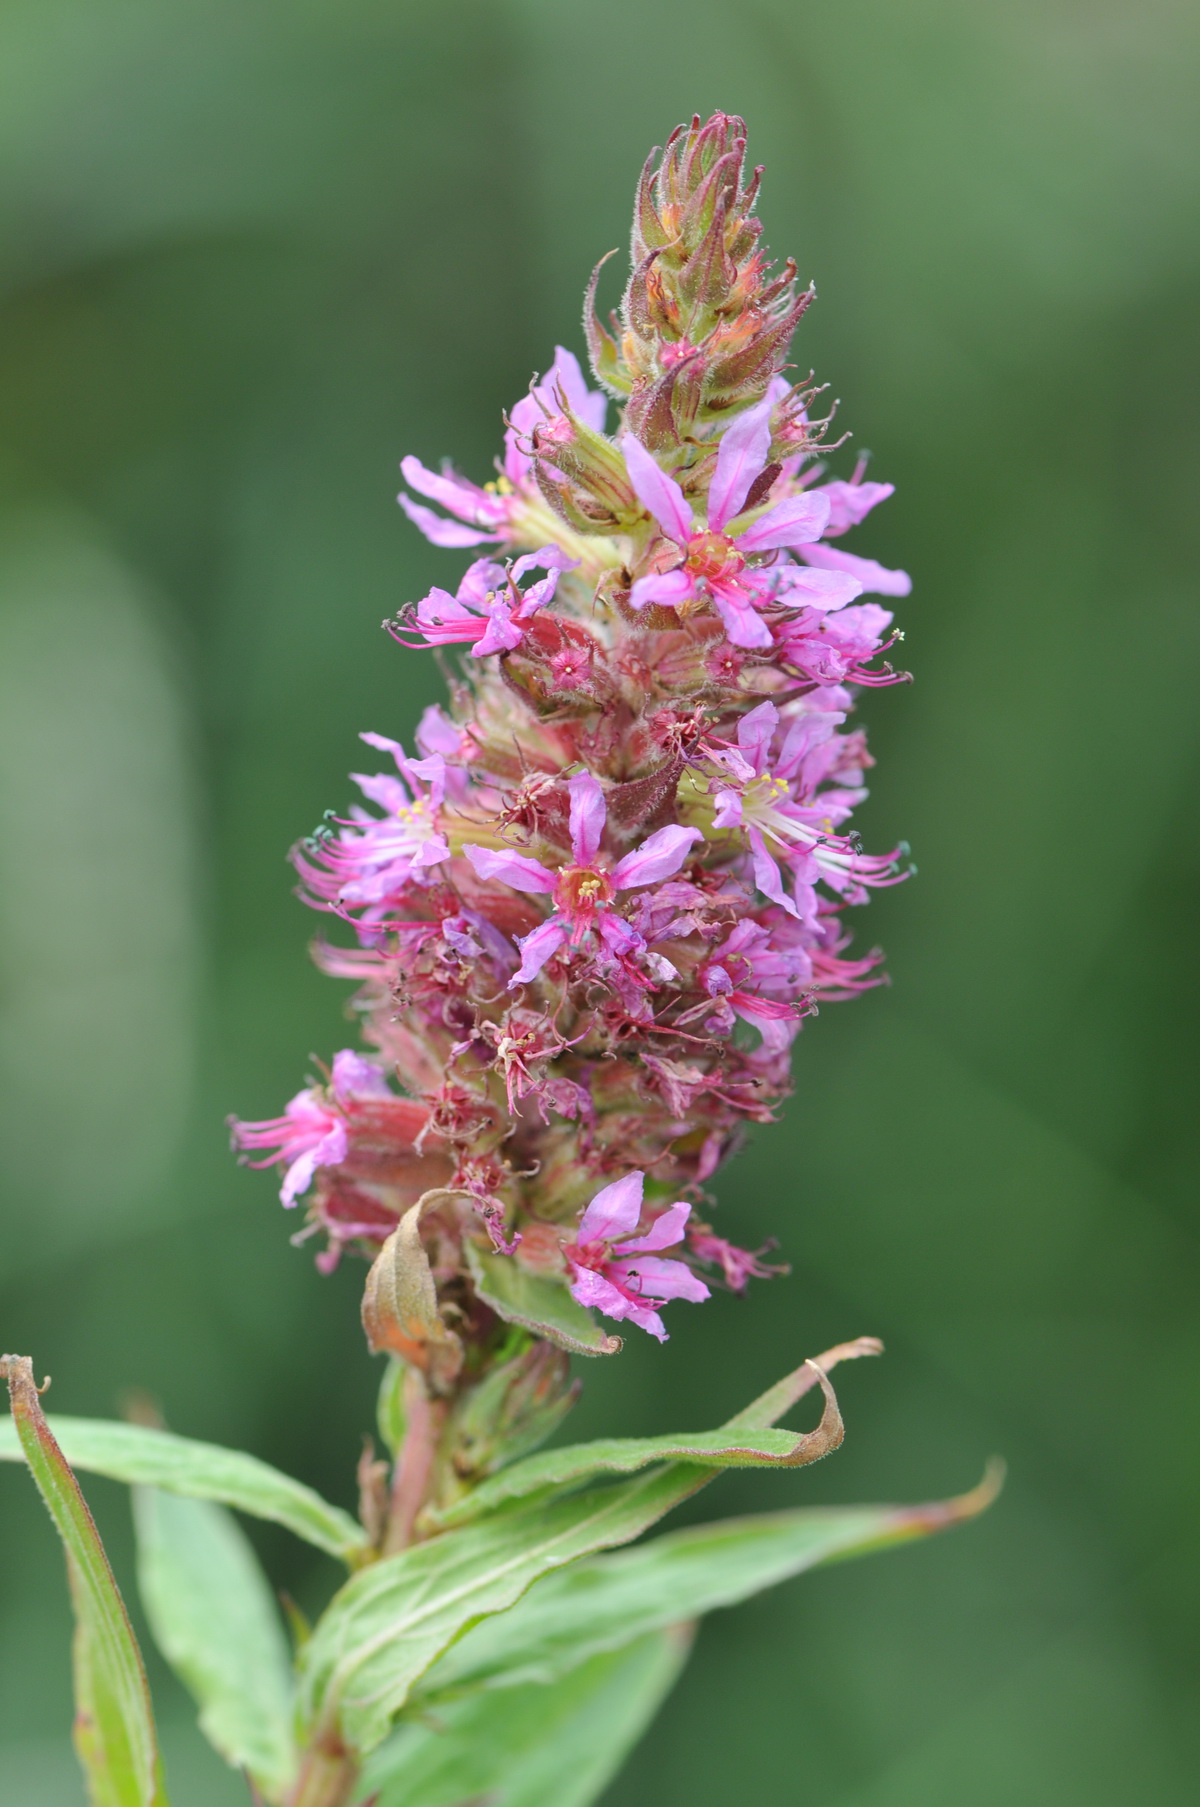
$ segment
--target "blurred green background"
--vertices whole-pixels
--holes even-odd
[[[696,1508],[702,1517],[817,1500],[924,1497],[970,1484],[993,1449],[1010,1459],[1009,1489],[987,1521],[944,1540],[808,1578],[709,1623],[680,1689],[609,1799],[633,1807],[757,1800],[813,1807],[1175,1807],[1196,1798],[1197,1315],[1194,893],[1197,449],[1197,16],[1175,0],[841,0],[604,0],[6,0],[0,11],[0,789],[4,1342],[52,1373],[57,1410],[111,1415],[129,1386],[153,1391],[175,1429],[248,1447],[345,1500],[377,1377],[356,1327],[359,1267],[322,1281],[288,1237],[269,1177],[239,1173],[226,1152],[224,1115],[268,1116],[345,1036],[341,989],[306,965],[312,919],[292,897],[285,848],[347,796],[360,727],[405,736],[440,685],[433,664],[381,636],[380,618],[461,566],[424,545],[393,504],[403,452],[486,476],[506,406],[562,340],[579,350],[579,296],[594,257],[625,240],[632,184],[646,150],[693,110],[746,114],[771,244],[820,289],[795,349],[844,400],[840,419],[899,489],[860,544],[917,579],[901,616],[917,684],[864,699],[878,765],[863,830],[873,846],[912,841],[921,876],[860,913],[860,943],[887,945],[894,987],[824,1013],[800,1038],[797,1100],[722,1179],[722,1224],[740,1241],[780,1235],[793,1277],[674,1317],[672,1340],[590,1368],[577,1434],[710,1426],[802,1356],[851,1333],[881,1333],[890,1353],[838,1382],[850,1428],[845,1450],[813,1474],[726,1477]],[[0,1799],[27,1807],[73,1807],[66,1598],[59,1553],[24,1473],[0,1472]],[[184,1696],[153,1664],[177,1807],[221,1807],[244,1796],[190,1729]],[[332,1578],[308,1553],[260,1527],[254,1534],[278,1584],[315,1601]],[[87,1484],[122,1577],[131,1577],[127,1509],[119,1488]]]

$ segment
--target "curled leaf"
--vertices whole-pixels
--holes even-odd
[[[460,1195],[438,1188],[422,1195],[385,1242],[368,1275],[362,1305],[362,1320],[372,1352],[391,1353],[426,1373],[435,1392],[449,1388],[462,1367],[463,1353],[461,1342],[440,1316],[431,1268],[421,1240],[420,1223],[426,1212]]]

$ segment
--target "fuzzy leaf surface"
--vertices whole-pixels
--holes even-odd
[[[539,1577],[597,1550],[630,1541],[714,1477],[711,1469],[679,1465],[625,1483],[576,1495],[565,1501],[514,1509],[458,1531],[450,1532],[368,1567],[346,1583],[318,1623],[300,1658],[300,1718],[306,1729],[335,1727],[350,1747],[365,1754],[380,1744],[420,1675],[469,1626],[488,1615],[506,1612]]]
[[[722,1469],[733,1467],[799,1467],[818,1459],[830,1449],[833,1429],[826,1414],[816,1432],[802,1433],[768,1428],[821,1380],[820,1376],[844,1360],[880,1352],[876,1338],[861,1338],[826,1351],[784,1378],[718,1431],[640,1439],[607,1439],[543,1452],[509,1466],[436,1515],[436,1522],[445,1526],[462,1524],[517,1499],[548,1491],[564,1491],[600,1473],[629,1474],[657,1462],[679,1461]]]
[[[335,1597],[303,1652],[300,1668],[300,1717],[305,1726],[338,1735],[361,1753],[377,1747],[420,1676],[469,1626],[491,1614],[505,1613],[539,1577],[589,1554],[633,1540],[674,1506],[716,1477],[717,1468],[681,1462],[654,1469],[635,1480],[562,1498],[538,1496],[377,1563],[352,1578]],[[811,1461],[839,1446],[844,1431],[835,1395],[820,1364],[808,1363],[787,1381],[795,1398],[819,1384],[826,1402],[818,1428],[807,1434],[805,1459]]]
[[[290,1655],[276,1603],[252,1547],[230,1512],[215,1504],[139,1486],[132,1496],[138,1547],[138,1586],[150,1628],[161,1653],[197,1701],[200,1727],[217,1751],[234,1767],[246,1771],[269,1802],[281,1800],[297,1763],[291,1729],[292,1687]]]
[[[315,1491],[250,1455],[156,1429],[111,1421],[56,1416],[48,1422],[68,1462],[75,1468],[131,1484],[155,1486],[187,1497],[211,1500],[281,1524],[308,1543],[353,1564],[368,1548],[364,1531],[348,1514],[323,1500]],[[0,1425],[0,1460],[21,1460],[21,1447],[12,1425]]]
[[[467,1242],[465,1254],[478,1295],[506,1321],[516,1323],[549,1340],[572,1353],[591,1356],[614,1354],[622,1348],[622,1340],[605,1332],[559,1281],[536,1276],[511,1258],[488,1253]]]
[[[958,1498],[922,1505],[807,1508],[715,1523],[657,1538],[633,1550],[585,1562],[541,1581],[508,1613],[475,1626],[441,1657],[420,1684],[419,1701],[432,1705],[442,1694],[552,1681],[595,1653],[616,1649],[649,1632],[746,1599],[812,1567],[921,1537],[976,1516],[994,1499],[999,1479],[991,1473],[979,1487]]]
[[[8,1381],[15,1430],[20,1446],[64,1545],[75,1617],[74,1664],[76,1705],[75,1742],[93,1807],[168,1807],[153,1716],[141,1654],[94,1521],[69,1466],[42,1413],[29,1359],[5,1356],[0,1367]]]
[[[484,1691],[439,1707],[435,1722],[405,1724],[368,1765],[362,1790],[369,1799],[378,1791],[377,1807],[454,1807],[466,1800],[486,1798],[491,1807],[587,1807],[600,1795],[651,1721],[685,1662],[692,1640],[686,1627],[651,1634],[615,1652],[594,1656],[551,1685],[529,1685],[496,1694]]]

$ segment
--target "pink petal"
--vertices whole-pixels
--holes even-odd
[[[574,1275],[570,1290],[578,1302],[590,1308],[599,1310],[617,1321],[629,1320],[662,1342],[669,1340],[662,1321],[655,1311],[628,1298],[604,1276],[590,1269],[578,1268],[573,1270]]]
[[[770,630],[757,611],[739,590],[714,584],[712,588],[712,599],[723,621],[728,639],[733,645],[751,648],[767,648],[773,645]]]
[[[597,927],[601,940],[613,955],[622,956],[645,946],[644,938],[622,918],[608,908],[599,913]]]
[[[618,1319],[625,1316],[627,1301],[615,1286],[596,1270],[578,1266],[574,1270],[570,1290],[577,1302],[589,1308],[598,1309]]]
[[[819,539],[829,519],[829,502],[818,491],[787,499],[778,503],[733,542],[741,554],[802,545]]]
[[[638,848],[623,857],[611,871],[610,880],[616,889],[622,890],[659,882],[679,869],[692,845],[703,838],[703,833],[698,829],[673,825],[655,832]]]
[[[743,809],[742,798],[736,791],[724,790],[717,793],[715,799],[714,827],[720,830],[742,826],[743,821]]]
[[[648,1306],[637,1305],[625,1299],[623,1317],[655,1337],[661,1344],[670,1339],[659,1314]]]
[[[641,1290],[647,1299],[657,1304],[673,1298],[681,1298],[700,1303],[711,1296],[709,1288],[685,1263],[652,1255],[645,1255],[629,1260],[613,1260],[609,1269],[617,1283],[634,1282],[634,1289]]]
[[[558,572],[553,573],[533,584],[524,592],[512,618],[517,621],[525,621],[532,618],[541,608],[553,600],[558,578]]]
[[[400,466],[405,482],[418,493],[436,502],[457,518],[474,526],[479,526],[479,510],[487,508],[491,499],[474,485],[460,479],[432,472],[412,455],[403,458]]]
[[[842,534],[861,522],[873,508],[894,494],[894,485],[869,482],[855,483],[835,480],[822,485],[818,493],[827,497],[831,506],[831,514],[825,533],[830,537]]]
[[[500,533],[479,531],[453,521],[448,521],[401,493],[397,499],[406,514],[432,544],[444,547],[464,547],[499,541],[503,537]]]
[[[636,1230],[641,1215],[645,1175],[636,1169],[600,1190],[585,1209],[577,1231],[577,1242],[581,1245],[599,1242],[609,1242],[622,1235],[627,1235]]]
[[[520,984],[532,982],[540,973],[547,962],[567,938],[567,928],[560,918],[553,916],[518,941],[522,956],[521,965],[507,988],[512,989]]]
[[[691,1205],[681,1201],[674,1204],[657,1218],[647,1234],[635,1240],[622,1242],[616,1252],[623,1260],[632,1255],[644,1252],[650,1252],[673,1246],[683,1240],[686,1224],[692,1212]]]
[[[520,890],[537,893],[551,893],[556,885],[556,876],[534,859],[509,850],[492,850],[476,844],[467,844],[463,850],[478,874],[486,880],[498,880]]]
[[[417,744],[425,754],[437,753],[452,759],[461,758],[462,732],[444,712],[440,705],[430,704],[422,715],[415,736]]]
[[[288,1168],[280,1194],[281,1204],[290,1209],[310,1186],[317,1166],[338,1164],[345,1159],[348,1146],[345,1126],[339,1120],[314,1147],[302,1153]]]
[[[390,753],[398,766],[402,768],[402,763],[406,758],[402,744],[385,736],[369,731],[359,733],[359,738],[366,744],[371,746],[377,750]]]
[[[607,813],[603,790],[594,776],[587,772],[578,774],[568,781],[567,788],[570,794],[570,833],[573,852],[577,864],[585,866],[592,864],[598,852],[605,825]]]
[[[602,391],[589,391],[579,362],[575,355],[561,346],[556,346],[554,363],[543,383],[548,387],[560,387],[572,411],[589,426],[601,434],[604,430],[607,402]]]
[[[344,1049],[335,1054],[332,1065],[332,1084],[335,1095],[341,1100],[348,1096],[389,1098],[393,1096],[380,1068],[353,1050]]]
[[[776,601],[788,607],[810,607],[828,615],[843,607],[861,593],[861,586],[855,578],[838,570],[809,570],[806,564],[776,567],[774,593]],[[822,557],[833,550],[822,545],[797,549],[796,556],[803,559],[810,550]],[[843,558],[848,555],[833,553],[834,558]]]
[[[479,615],[440,587],[436,586],[417,604],[416,618],[420,628],[436,632],[443,629],[462,630],[457,637],[470,638],[478,633],[482,625]]]
[[[764,702],[749,712],[739,722],[737,736],[739,746],[753,765],[756,775],[761,775],[765,769],[771,742],[779,721],[778,711],[772,703]]]
[[[800,916],[796,905],[783,889],[782,878],[778,864],[768,851],[761,831],[756,828],[750,828],[748,837],[751,847],[754,881],[759,890],[772,901],[781,906],[793,916]]]
[[[694,582],[682,567],[662,574],[653,574],[637,579],[632,587],[629,600],[632,608],[641,609],[653,603],[672,608],[692,598],[695,593]]]
[[[363,774],[351,772],[349,776],[368,800],[377,804],[391,815],[397,813],[400,809],[411,805],[410,795],[400,779],[389,774]]]
[[[863,592],[893,596],[907,596],[911,591],[912,585],[910,576],[902,570],[892,570],[870,560],[822,544],[802,546],[798,551],[806,565],[816,566],[826,571],[841,573],[855,581],[859,587],[854,594]],[[826,607],[838,606],[827,602]]]
[[[663,471],[648,451],[631,435],[626,435],[620,444],[632,485],[641,503],[654,518],[667,536],[684,545],[692,533],[692,516],[679,485]]]
[[[526,554],[516,560],[512,568],[512,579],[517,582],[528,570],[539,568],[552,572],[563,572],[577,569],[581,560],[569,558],[557,545],[548,545],[532,553]]]
[[[769,394],[758,404],[737,417],[722,436],[708,499],[708,521],[712,531],[721,532],[728,521],[740,512],[751,486],[766,465],[770,448],[770,416],[775,402]]]
[[[523,630],[516,625],[506,603],[498,602],[487,607],[488,624],[483,634],[471,647],[472,654],[477,657],[513,650],[520,644],[523,637]]]
[[[457,586],[456,596],[459,601],[476,608],[484,608],[489,594],[507,591],[507,574],[504,566],[493,559],[485,556],[472,562]]]

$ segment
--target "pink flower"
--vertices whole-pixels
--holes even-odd
[[[554,362],[544,377],[532,386],[529,393],[515,404],[509,417],[510,424],[505,434],[504,475],[515,488],[532,481],[532,461],[521,442],[528,443],[534,430],[548,419],[562,414],[564,404],[583,423],[598,433],[604,433],[607,408],[606,398],[602,392],[589,390],[577,358],[562,346],[556,346]]]
[[[615,909],[615,893],[657,883],[679,869],[690,847],[704,836],[700,830],[676,825],[662,828],[609,868],[599,863],[599,851],[608,815],[600,783],[586,771],[570,779],[570,834],[574,864],[553,871],[531,857],[507,850],[497,851],[469,843],[462,849],[482,878],[502,882],[522,891],[553,896],[552,914],[541,925],[519,941],[523,961],[509,988],[534,980],[548,960],[565,942],[576,950],[593,931],[611,954],[620,958],[644,946],[642,938]]]
[[[544,419],[561,413],[564,400],[574,414],[597,432],[603,432],[607,402],[601,392],[588,390],[576,357],[558,346],[551,369],[512,409],[505,437],[504,478],[483,488],[446,466],[440,474],[432,471],[410,454],[401,461],[402,475],[410,488],[443,508],[452,519],[447,519],[402,493],[397,498],[404,512],[432,544],[449,548],[520,543],[519,514],[537,497],[529,457],[521,444]]]
[[[734,538],[725,533],[726,525],[739,514],[756,479],[766,467],[771,444],[770,417],[774,398],[770,396],[732,421],[721,439],[707,503],[708,526],[697,526],[681,489],[636,439],[628,435],[621,444],[630,478],[639,499],[678,551],[678,560],[670,569],[636,579],[629,600],[636,610],[652,604],[674,608],[709,600],[721,615],[729,639],[738,646],[768,648],[773,645],[771,631],[759,612],[766,605],[781,603],[836,609],[855,598],[863,586],[854,578],[838,572],[811,572],[791,562],[754,567],[748,562],[758,555],[802,548],[818,540],[828,524],[831,504],[823,495],[801,493],[778,502]]]
[[[386,812],[381,820],[356,807],[336,838],[321,833],[293,852],[292,858],[311,895],[310,901],[344,914],[361,910],[363,924],[377,923],[387,902],[400,894],[408,882],[450,857],[448,845],[436,826],[444,795],[446,768],[440,753],[420,760],[410,760],[399,743],[373,733],[363,733],[359,738],[381,751],[391,752],[400,776],[350,774],[365,796]]]
[[[510,569],[486,559],[476,560],[466,571],[455,596],[436,586],[412,609],[403,612],[399,622],[387,626],[402,644],[436,646],[469,642],[471,652],[478,657],[515,649],[522,642],[528,621],[553,598],[559,573],[576,568],[578,561],[569,559],[557,546],[548,546],[517,559]],[[518,587],[519,579],[537,566],[550,573],[523,592]],[[414,640],[405,637],[409,632],[418,637]]]
[[[287,1103],[283,1117],[255,1122],[230,1119],[233,1146],[241,1150],[269,1149],[263,1159],[247,1162],[258,1169],[279,1162],[287,1164],[279,1199],[290,1209],[310,1185],[318,1167],[338,1165],[346,1159],[348,1151],[347,1131],[341,1107],[359,1098],[393,1098],[381,1069],[352,1050],[342,1050],[334,1056],[331,1088],[307,1088]]]
[[[770,998],[760,994],[764,989],[796,990],[811,982],[811,963],[807,958],[776,949],[770,929],[748,918],[738,923],[721,947],[715,950],[698,975],[709,997],[731,1017],[735,1015],[758,1030],[769,1052],[781,1052],[790,1045],[803,1013],[789,998]]]
[[[755,1252],[743,1249],[705,1229],[697,1228],[688,1233],[688,1247],[697,1259],[707,1264],[720,1266],[726,1283],[735,1292],[743,1292],[750,1278],[769,1278],[788,1270],[765,1265],[760,1258],[776,1245],[770,1244]]]
[[[855,578],[863,592],[902,597],[911,593],[911,578],[903,570],[891,570],[873,561],[830,547],[822,542],[842,535],[861,522],[872,509],[894,493],[894,485],[862,481],[866,465],[862,460],[849,481],[833,480],[810,493],[826,498],[830,505],[830,514],[820,542],[798,547],[796,552],[806,565]]]
[[[723,775],[712,785],[716,805],[714,828],[743,830],[750,849],[755,884],[763,894],[794,916],[813,919],[817,908],[813,884],[822,879],[838,892],[864,896],[862,886],[897,882],[896,855],[866,856],[851,839],[834,834],[835,824],[845,818],[864,794],[862,790],[816,789],[837,764],[844,744],[833,737],[844,716],[826,709],[799,715],[789,726],[778,754],[772,759],[772,746],[780,718],[776,706],[767,701],[746,714],[738,723],[737,747],[707,745],[704,752]],[[793,873],[798,902],[784,890],[778,855],[770,850],[767,841],[784,850],[782,857]]]
[[[485,490],[447,467],[441,474],[431,471],[411,454],[401,461],[401,470],[407,484],[419,493],[437,502],[455,518],[448,520],[402,493],[396,498],[406,514],[431,543],[440,547],[457,548],[504,542],[509,537],[505,531],[512,511],[510,498],[501,496],[494,486]]]
[[[887,666],[872,670],[865,663],[888,648],[893,641],[883,639],[893,619],[892,614],[875,603],[862,603],[829,613],[806,609],[782,623],[776,631],[776,645],[782,659],[821,686],[848,683],[876,685],[900,681],[901,676]],[[864,589],[875,587],[864,582]]]
[[[570,1291],[579,1303],[617,1320],[628,1319],[662,1342],[668,1338],[657,1308],[676,1297],[702,1303],[711,1292],[683,1261],[662,1258],[655,1252],[681,1243],[692,1206],[676,1201],[654,1220],[645,1236],[636,1236],[643,1209],[644,1173],[632,1172],[598,1192],[582,1214],[575,1241],[563,1249],[571,1277]]]

